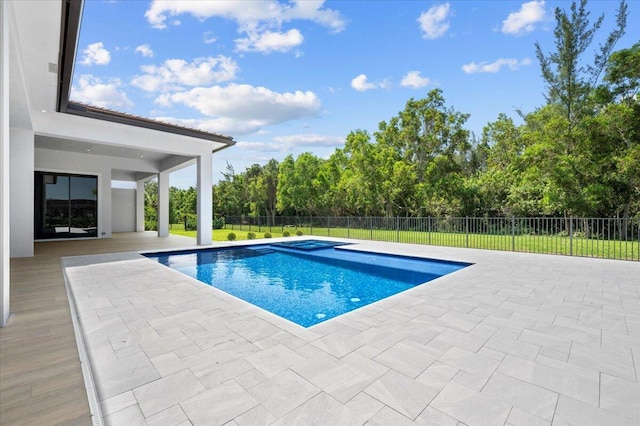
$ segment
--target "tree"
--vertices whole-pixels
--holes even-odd
[[[243,188],[244,180],[243,175],[236,175],[235,171],[231,165],[227,163],[226,171],[223,174],[224,179],[218,183],[215,190],[216,194],[215,201],[217,205],[216,211],[220,214],[227,216],[239,216],[245,213],[245,198],[243,198]]]
[[[591,130],[597,109],[594,103],[593,96],[616,43],[624,33],[626,24],[627,6],[624,0],[620,2],[616,19],[616,26],[601,45],[591,61],[585,58],[585,53],[592,43],[604,20],[604,14],[590,24],[586,0],[581,0],[579,5],[573,2],[569,13],[559,8],[555,9],[556,25],[554,33],[556,50],[548,55],[544,54],[539,43],[535,45],[543,79],[547,85],[547,105],[525,117],[527,147],[523,158],[527,162],[519,192],[521,202],[527,199],[534,201],[530,196],[540,196],[539,205],[531,204],[527,205],[545,214],[590,215],[595,208],[594,194],[599,194],[595,199],[600,199],[603,195],[601,180],[598,171],[598,153],[594,150],[601,144],[592,138],[595,134]]]
[[[625,218],[630,217],[633,204],[640,206],[640,41],[628,49],[624,49],[613,53],[610,58],[606,68],[606,74],[604,80],[607,85],[600,88],[598,99],[604,102],[595,121],[600,132],[600,139],[607,142],[606,146],[598,147],[602,157],[601,163],[607,164],[607,168],[600,173],[607,178],[607,182],[612,190],[608,200],[614,200],[617,210],[611,213],[620,214]],[[606,92],[606,96],[601,95]]]
[[[381,180],[383,194],[381,201],[386,207],[386,214],[396,214],[401,213],[419,215],[423,212],[430,214],[459,214],[463,205],[465,172],[471,149],[469,140],[470,134],[463,126],[470,115],[455,111],[452,107],[447,107],[441,89],[434,89],[429,92],[426,98],[418,100],[410,99],[406,104],[404,110],[388,122],[381,122],[375,135],[377,143],[376,152],[380,160],[378,164],[384,171]]]
[[[265,205],[267,214],[271,219],[271,223],[275,223],[275,219],[277,208],[277,193],[278,175],[279,165],[278,160],[272,159],[263,167],[262,174],[262,186],[265,192]]]
[[[478,209],[484,213],[503,215],[517,214],[521,216],[523,212],[510,203],[509,196],[517,182],[522,178],[522,155],[525,149],[525,145],[521,132],[521,128],[516,126],[512,119],[504,114],[500,114],[496,121],[487,124],[484,128],[479,146],[482,148],[485,159],[485,168],[478,176],[476,183],[481,201]]]
[[[591,44],[594,36],[600,28],[605,17],[601,15],[591,26],[589,20],[589,13],[586,9],[587,0],[580,0],[579,6],[573,1],[570,15],[559,7],[555,9],[556,26],[554,31],[556,51],[545,55],[539,43],[535,43],[536,55],[540,64],[542,77],[548,87],[547,102],[560,104],[570,127],[574,125],[584,113],[587,98],[596,86],[617,41],[624,35],[627,15],[627,6],[624,0],[620,2],[616,19],[616,28],[611,32],[594,57],[591,65],[581,65],[587,62],[582,57]]]
[[[157,180],[149,180],[144,183],[145,205],[145,230],[157,230],[158,212],[158,185]]]
[[[603,89],[611,95],[607,97],[611,102],[616,101],[620,103],[624,103],[631,106],[636,105],[640,102],[639,96],[640,86],[640,41],[630,48],[617,51],[611,55],[607,64],[604,81],[609,85]]]
[[[378,174],[379,170],[374,159],[374,147],[370,140],[370,134],[363,130],[356,130],[349,133],[346,139],[343,151],[347,165],[338,183],[337,192],[344,198],[348,213],[360,215],[366,215],[380,214],[380,205],[378,197],[378,191],[380,180]]]
[[[347,167],[347,158],[342,149],[336,149],[327,160],[322,162],[318,171],[317,177],[315,179],[314,184],[318,189],[318,208],[323,215],[331,215],[338,216],[344,214],[346,206],[344,197],[339,186],[340,180]]]

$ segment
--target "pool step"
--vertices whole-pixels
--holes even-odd
[[[252,251],[257,252],[261,254],[266,254],[273,253],[276,251],[269,247],[257,247],[255,248],[251,248]]]

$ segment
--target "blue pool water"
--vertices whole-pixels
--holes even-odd
[[[150,254],[145,256],[302,326],[308,327],[385,298],[470,265],[464,263],[424,259],[351,250],[340,250],[342,243],[316,240],[297,241],[239,247]]]

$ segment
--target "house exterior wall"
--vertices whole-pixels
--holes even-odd
[[[10,285],[9,281],[10,253],[10,204],[9,184],[10,178],[9,162],[10,148],[9,119],[9,108],[10,104],[9,93],[9,29],[8,2],[1,1],[0,6],[0,326],[4,326],[8,320],[9,314]]]
[[[112,188],[111,192],[112,208],[112,232],[136,232],[136,189]]]
[[[33,131],[24,129],[11,128],[10,135],[10,167],[11,181],[10,190],[11,204],[10,208],[11,214],[10,223],[11,227],[10,247],[11,257],[31,257],[34,253],[34,162],[34,136]]]

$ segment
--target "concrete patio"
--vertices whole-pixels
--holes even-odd
[[[308,329],[303,328],[207,286],[134,253],[86,255],[63,259],[80,317],[104,421],[108,424],[382,424],[497,424],[630,424],[640,423],[640,263],[351,240],[361,249],[471,262],[475,265]],[[31,287],[55,275],[55,309],[42,315],[24,330],[66,327],[67,333],[49,340],[65,357],[46,357],[34,371],[52,369],[54,361],[71,369],[41,382],[24,384],[24,376],[33,376],[22,357],[49,351],[39,340],[39,332],[16,346],[12,327],[24,327],[20,306],[8,328],[0,330],[2,344],[0,423],[89,423],[88,403],[80,397],[84,390],[64,291],[57,270],[50,265],[39,275],[37,261],[21,273],[30,276]],[[38,245],[38,252],[52,250],[48,258],[65,255],[138,250],[141,244],[123,234],[120,244],[99,247],[101,242],[71,242],[68,250],[54,242]],[[171,236],[152,248],[187,246],[190,240]],[[69,407],[76,414],[65,416],[56,401],[69,394],[76,395]],[[45,306],[50,298],[40,300],[35,289],[29,303]],[[28,400],[39,417],[25,417]],[[17,365],[25,369],[19,377],[13,372]]]

